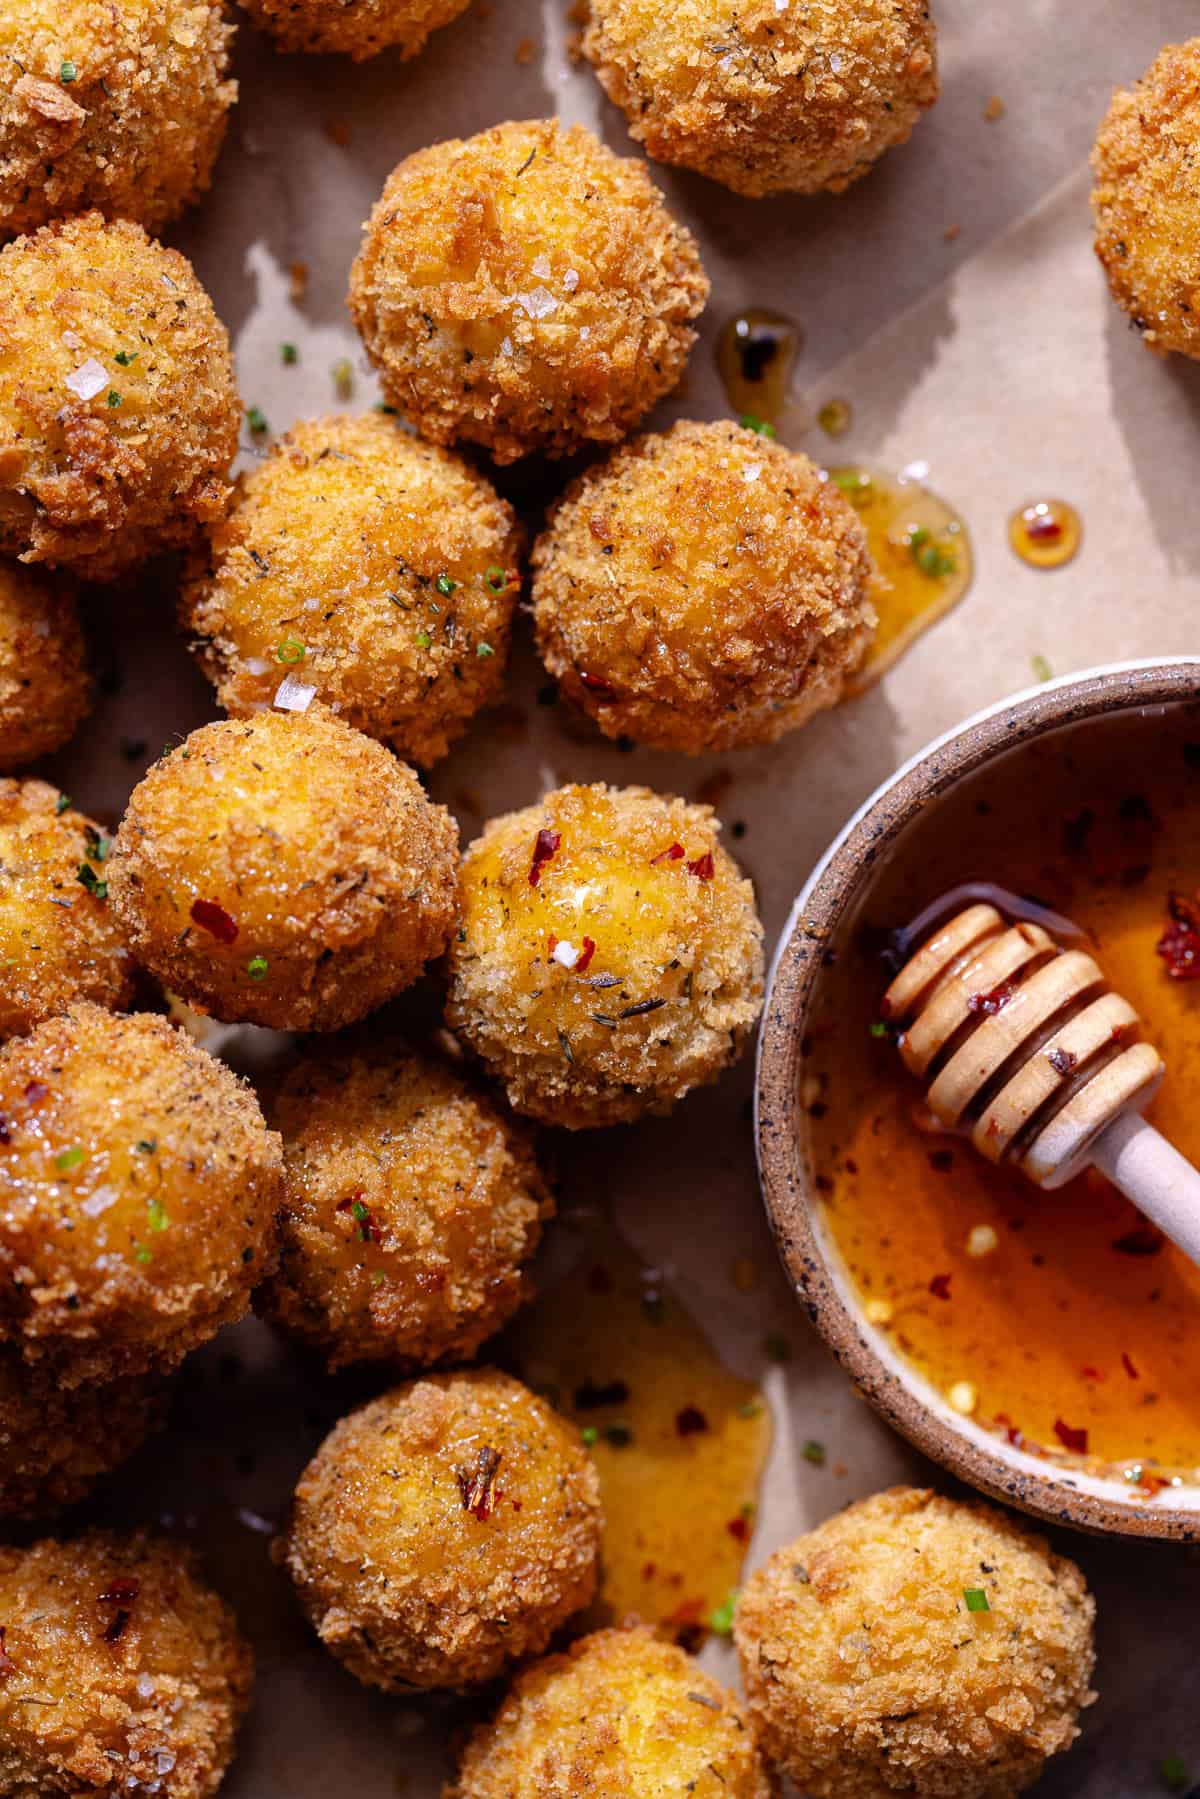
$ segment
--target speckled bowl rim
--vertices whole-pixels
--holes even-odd
[[[1121,1481],[1048,1462],[1012,1447],[950,1408],[941,1394],[868,1323],[816,1205],[804,1149],[799,1048],[822,967],[823,947],[918,811],[939,799],[998,755],[1084,719],[1200,699],[1200,656],[1121,663],[1066,677],[1013,696],[975,715],[922,750],[881,785],[846,825],[806,881],[781,934],[771,970],[758,1048],[755,1094],[755,1141],[762,1195],[781,1257],[808,1316],[860,1391],[885,1420],[925,1454],[971,1485],[1040,1518],[1094,1532],[1183,1541],[1200,1540],[1200,1485],[1166,1490],[1150,1501],[1133,1499]]]

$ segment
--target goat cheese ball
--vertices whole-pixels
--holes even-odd
[[[272,712],[203,726],[152,766],[131,796],[108,863],[108,883],[115,912],[137,959],[184,1001],[226,1022],[247,1021],[284,1030],[332,1030],[351,1023],[411,985],[444,948],[458,916],[457,829],[447,810],[428,801],[413,771],[379,745],[314,705],[307,712]]]
[[[132,220],[157,233],[207,189],[237,89],[226,77],[233,31],[218,0],[6,0],[0,25],[0,234],[32,231],[55,218],[96,208],[108,217]]]
[[[927,1490],[895,1488],[856,1503],[779,1551],[748,1582],[735,1615],[734,1634],[748,1699],[769,1758],[812,1799],[890,1799],[899,1792],[935,1799],[1010,1799],[1036,1782],[1049,1755],[1068,1748],[1078,1734],[1078,1713],[1092,1701],[1094,1603],[1079,1568],[991,1505],[943,1498]]]
[[[73,735],[92,706],[92,683],[87,665],[85,642],[73,583],[68,578],[12,563],[0,563],[0,770],[16,769],[64,745]]]
[[[0,1516],[26,1519],[55,1514],[85,1498],[96,1481],[126,1461],[165,1420],[169,1397],[169,1385],[155,1377],[135,1377],[65,1389],[54,1372],[30,1366],[12,1344],[0,1344]]]
[[[253,1656],[228,1606],[204,1583],[192,1550],[165,1538],[92,1530],[71,1540],[42,1539],[26,1547],[0,1547],[0,1791],[19,1799],[33,1796],[156,1794],[162,1799],[208,1799],[218,1791],[232,1756],[236,1730],[250,1702]]]
[[[625,113],[632,134],[653,158],[699,172],[746,196],[756,197],[783,192],[840,192],[863,175],[886,150],[908,140],[916,120],[937,99],[936,38],[928,0],[807,0],[802,6],[774,0],[691,0],[670,9],[655,7],[649,0],[588,0],[582,46],[609,98]]]
[[[395,168],[372,214],[352,276],[349,306],[389,401],[434,443],[473,442],[504,464],[536,450],[559,457],[591,443],[616,442],[677,384],[709,289],[694,238],[669,215],[642,164],[617,157],[584,128],[539,120],[503,123],[467,140],[453,140],[419,151]]]
[[[143,1014],[119,1017],[84,1002],[0,1050],[0,1340],[15,1344],[30,1362],[45,1361],[64,1387],[173,1367],[190,1350],[248,1311],[251,1288],[275,1265],[277,1212],[282,1198],[282,1151],[247,1084],[161,1017]]]
[[[360,1681],[392,1691],[467,1687],[495,1678],[524,1656],[540,1653],[564,1621],[589,1603],[595,1593],[602,1524],[598,1477],[575,1429],[519,1382],[490,1369],[420,1378],[363,1406],[338,1423],[299,1480],[288,1534],[275,1550],[294,1580],[301,1604],[322,1642]]]
[[[1133,88],[1116,90],[1092,151],[1095,248],[1115,300],[1137,326],[1147,347],[1158,354],[1176,353],[1200,359],[1200,260],[1196,248],[1200,222],[1200,195],[1195,174],[1200,148],[1200,37],[1165,47]]]
[[[226,507],[229,466],[237,447],[240,411],[228,338],[189,262],[125,220],[109,224],[95,211],[41,229],[0,249],[0,502],[0,555],[67,567],[93,580],[114,579],[156,552],[184,544]]]
[[[361,0],[349,5],[343,0],[241,0],[244,7],[259,27],[272,35],[279,50],[291,52],[342,53],[359,62],[388,49],[396,49],[403,61],[418,55],[434,31],[450,23],[468,8],[469,0]]]
[[[497,700],[503,688],[513,611],[520,584],[520,533],[512,510],[481,475],[452,453],[416,440],[388,418],[378,415],[318,419],[295,426],[239,485],[232,513],[213,528],[207,552],[183,590],[181,618],[224,709],[238,717],[263,709],[289,671],[349,723],[423,766],[441,758],[480,708]]]
[[[283,1138],[286,1174],[282,1251],[278,1274],[255,1299],[265,1317],[325,1355],[334,1370],[349,1363],[387,1361],[416,1366],[469,1359],[532,1292],[527,1266],[554,1206],[527,1135],[446,1066],[391,1042],[308,1051],[285,1078],[271,1112]]]
[[[663,435],[646,435],[583,474],[569,487],[535,546],[533,594],[538,647],[549,673],[608,736],[693,754],[772,742],[839,700],[846,676],[859,666],[874,635],[875,615],[867,592],[871,568],[864,530],[850,503],[808,458],[730,422],[676,424]]]
[[[446,1799],[561,1799],[586,1793],[590,1799],[672,1799],[684,1793],[698,1799],[776,1799],[778,1786],[761,1758],[749,1718],[739,1702],[678,1647],[660,1640],[646,1629],[600,1631],[523,1670],[494,1718],[476,1730],[465,1749],[456,1781],[447,1788]]]
[[[762,932],[751,885],[719,843],[712,809],[638,789],[598,785],[561,787],[534,806],[493,820],[464,856],[462,925],[450,947],[447,1021],[504,1085],[515,1109],[570,1129],[617,1123],[667,1111],[693,1087],[713,1080],[738,1057],[761,1009],[763,984]]]

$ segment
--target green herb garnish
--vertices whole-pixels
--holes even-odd
[[[452,579],[447,573],[443,572],[436,577],[435,586],[438,593],[444,597],[449,597],[456,589],[459,583]]]
[[[67,59],[61,61],[59,77],[61,83],[68,84],[74,81],[77,77],[77,66],[73,60]]]
[[[774,440],[778,436],[775,427],[768,421],[754,415],[746,414],[741,417],[740,423],[742,427],[768,439]]]
[[[303,660],[306,654],[306,646],[296,638],[287,638],[278,645],[276,651],[277,660],[285,664],[296,664]]]
[[[267,958],[257,954],[248,961],[246,971],[251,980],[260,981],[266,978],[269,966]]]
[[[432,643],[432,638],[429,632],[425,629],[421,629],[416,633],[415,640],[418,647],[424,649],[430,648]]]
[[[509,579],[507,571],[496,565],[491,565],[485,572],[484,578],[487,586],[492,593],[497,594],[502,593],[508,587]]]
[[[152,1197],[148,1202],[148,1212],[150,1228],[156,1232],[164,1231],[169,1226],[169,1217],[161,1200]]]
[[[353,394],[353,368],[348,358],[343,357],[336,361],[330,370],[337,398],[347,401]]]
[[[55,813],[59,816],[71,807],[72,802],[70,796],[64,793],[60,793],[57,799],[55,807]]]
[[[82,1147],[76,1146],[60,1152],[55,1159],[55,1165],[59,1172],[66,1173],[78,1166],[84,1160],[85,1152]]]
[[[114,389],[110,389],[107,396],[107,405],[111,408],[115,409],[120,407],[122,403],[121,394]]]
[[[985,1613],[991,1610],[986,1590],[980,1588],[971,1588],[963,1590],[963,1596],[968,1613]]]
[[[246,418],[249,429],[253,434],[258,435],[266,434],[269,430],[269,425],[266,416],[258,405],[253,405],[246,410]]]
[[[709,1626],[714,1634],[728,1638],[732,1633],[734,1617],[740,1595],[739,1589],[731,1589],[726,1598],[710,1615]]]
[[[494,656],[495,652],[490,643],[485,641],[478,644],[476,650],[477,659],[487,659]]]
[[[819,1467],[824,1466],[826,1461],[826,1447],[821,1441],[809,1439],[805,1442],[802,1449],[803,1458],[812,1465]]]
[[[598,1440],[599,1433],[597,1427],[593,1426],[585,1426],[581,1432],[581,1438],[585,1447],[591,1447],[595,1445]]]
[[[135,1248],[135,1258],[139,1263],[144,1265],[152,1262],[152,1253],[148,1248],[143,1245],[138,1244]]]
[[[86,863],[80,866],[77,875],[78,882],[83,885],[88,892],[98,899],[105,899],[107,895],[107,882],[101,879],[90,865]]]
[[[1040,654],[1035,654],[1031,659],[1032,671],[1039,682],[1049,681],[1052,677],[1052,668],[1046,657]]]
[[[295,344],[288,342],[283,342],[280,347],[280,354],[281,362],[285,365],[295,365],[298,361],[298,350]]]
[[[129,367],[137,358],[139,353],[135,351],[131,351],[121,350],[116,353],[114,359],[117,364],[122,367]]]
[[[145,1138],[137,1140],[136,1147],[139,1152],[146,1154],[154,1154],[157,1148],[157,1138]]]

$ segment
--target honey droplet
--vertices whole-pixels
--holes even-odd
[[[1038,500],[1016,511],[1009,518],[1009,542],[1018,557],[1032,567],[1043,569],[1057,568],[1072,560],[1079,550],[1082,539],[1082,521],[1076,509],[1061,500]]]
[[[772,424],[777,422],[788,401],[795,361],[803,340],[800,327],[784,315],[763,309],[748,309],[729,320],[719,332],[715,359],[732,409],[739,417],[746,415]]]

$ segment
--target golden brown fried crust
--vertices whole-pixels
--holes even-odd
[[[616,157],[581,126],[563,130],[555,120],[501,124],[473,138],[442,143],[411,156],[394,170],[369,221],[352,277],[349,307],[390,401],[433,442],[473,441],[503,464],[535,450],[561,456],[589,442],[617,442],[680,379],[709,288],[692,235],[670,217],[641,163]]]
[[[1010,1799],[1038,1779],[1046,1756],[1069,1747],[1077,1735],[1077,1713],[1092,1700],[1094,1603],[1076,1564],[1051,1553],[1048,1544],[989,1505],[945,1499],[927,1490],[895,1488],[854,1504],[778,1553],[751,1578],[736,1612],[734,1633],[751,1710],[760,1725],[767,1755],[813,1799],[888,1799],[897,1792],[926,1799]],[[989,1610],[968,1612],[964,1593],[982,1588]]]
[[[0,1343],[0,1515],[27,1518],[52,1515],[82,1500],[97,1480],[127,1460],[165,1420],[169,1397],[168,1384],[156,1377],[140,1377],[66,1389],[54,1374],[28,1364],[13,1346]]]
[[[1200,261],[1196,249],[1200,221],[1195,172],[1200,149],[1200,37],[1164,48],[1134,89],[1116,91],[1092,152],[1095,183],[1091,200],[1096,229],[1095,248],[1115,300],[1137,325],[1148,348],[1162,355],[1171,351],[1200,359]]]
[[[521,1657],[541,1652],[562,1622],[589,1603],[595,1591],[602,1522],[597,1474],[574,1429],[520,1383],[490,1369],[424,1377],[353,1412],[335,1427],[299,1481],[289,1533],[275,1548],[294,1580],[302,1606],[325,1646],[362,1681],[389,1689],[464,1687],[494,1678]]]
[[[276,1215],[282,1199],[282,1151],[278,1135],[268,1131],[250,1087],[163,1019],[145,1014],[121,1017],[82,1003],[0,1050],[0,1337],[14,1343],[30,1361],[47,1360],[65,1387],[173,1366],[189,1351],[247,1311],[251,1288],[276,1262]]]
[[[608,736],[693,754],[773,741],[835,703],[871,641],[875,617],[867,594],[870,565],[864,532],[851,506],[808,458],[726,420],[709,424],[677,423],[664,435],[646,435],[578,478],[559,502],[533,552],[537,644],[550,673]]]
[[[242,717],[266,706],[288,670],[317,689],[343,720],[426,766],[444,755],[478,709],[497,700],[503,687],[514,605],[519,591],[521,534],[510,506],[459,456],[415,440],[385,416],[317,419],[294,427],[239,487],[232,514],[213,528],[207,552],[182,592],[181,619],[225,710]]]
[[[0,554],[67,566],[93,579],[112,579],[156,551],[188,542],[197,528],[222,513],[228,494],[227,470],[237,447],[240,408],[227,335],[185,257],[148,239],[138,225],[106,222],[94,211],[13,240],[0,253]],[[84,400],[67,382],[85,384],[94,365],[104,381]]]
[[[92,706],[92,685],[86,662],[85,644],[73,583],[63,575],[53,576],[14,564],[0,562],[0,769],[15,769],[58,748],[70,739]]]
[[[433,31],[448,24],[465,11],[471,0],[360,0],[349,6],[345,0],[243,0],[246,9],[259,27],[272,34],[280,50],[295,52],[343,53],[360,62],[388,48],[397,48],[402,59],[410,59],[421,51]]]
[[[234,1734],[248,1706],[253,1679],[253,1657],[228,1607],[202,1582],[191,1550],[165,1539],[94,1530],[70,1541],[44,1539],[27,1548],[0,1547],[0,1618],[4,1626],[0,1686],[0,1790],[10,1799],[77,1799],[86,1794],[157,1793],[164,1799],[209,1799],[219,1788],[233,1751]]]
[[[887,148],[906,142],[922,110],[937,100],[936,35],[927,0],[809,0],[780,7],[775,0],[686,0],[665,9],[653,0],[589,0],[589,20],[581,45],[609,96],[625,113],[632,133],[655,159],[695,170],[753,198],[777,192],[841,191],[864,174]]]
[[[450,948],[447,1020],[506,1086],[514,1108],[570,1129],[617,1123],[668,1110],[693,1087],[711,1081],[739,1055],[762,1006],[762,934],[751,885],[719,844],[712,810],[637,788],[615,789],[600,784],[557,789],[534,807],[493,820],[463,859],[463,923]]]
[[[0,233],[31,232],[55,217],[96,208],[110,218],[130,218],[156,233],[206,190],[237,89],[226,77],[231,28],[218,0],[144,0],[136,5],[97,0],[10,0],[0,14]]]
[[[280,1272],[255,1299],[265,1317],[326,1354],[333,1369],[358,1361],[389,1361],[416,1366],[470,1358],[532,1292],[526,1266],[554,1206],[527,1136],[443,1065],[388,1043],[308,1052],[288,1075],[273,1108],[273,1120],[284,1135],[286,1206]]]
[[[182,998],[225,1021],[249,1021],[282,1029],[332,1030],[351,1023],[409,986],[444,948],[458,914],[457,829],[447,810],[428,801],[414,773],[385,749],[314,704],[303,714],[268,713],[202,727],[151,768],[132,794],[107,866],[111,901],[137,959]]]
[[[98,825],[71,807],[68,798],[42,780],[0,780],[0,1039],[23,1033],[81,999],[121,1011],[133,1001],[132,963],[104,894],[106,837]]]
[[[758,1753],[752,1724],[740,1703],[679,1648],[656,1639],[648,1629],[600,1631],[575,1643],[566,1654],[548,1657],[521,1672],[494,1720],[476,1730],[465,1751],[456,1781],[445,1787],[444,1799],[635,1799],[673,1799],[685,1793],[697,1799],[773,1799],[779,1788]]]

